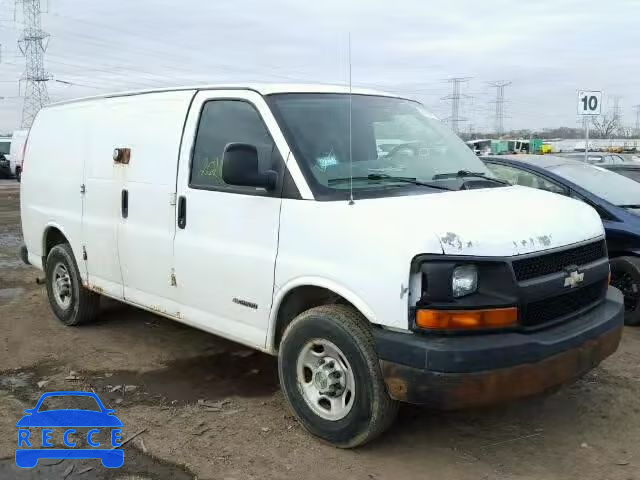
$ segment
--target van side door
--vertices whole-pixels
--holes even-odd
[[[117,299],[123,299],[123,285],[118,252],[118,242],[119,208],[120,194],[123,183],[121,166],[114,164],[112,157],[115,139],[118,134],[118,124],[114,120],[116,99],[109,101],[90,103],[77,107],[83,110],[82,115],[77,115],[79,137],[84,143],[83,187],[78,186],[83,199],[82,208],[82,246],[85,259],[84,264],[87,274],[87,287]],[[92,119],[83,123],[83,119]]]
[[[255,92],[242,90],[199,91],[194,100],[185,127],[178,174],[178,203],[177,228],[174,246],[175,270],[179,301],[185,321],[205,330],[260,348],[265,344],[274,286],[274,270],[277,252],[282,181],[288,149],[273,117],[262,96]],[[227,185],[222,178],[222,158],[225,145],[238,142],[250,144],[257,147],[260,171],[275,170],[279,173],[279,187],[272,191],[259,188]]]
[[[118,196],[118,250],[121,267],[125,300],[173,317],[179,317],[179,309],[176,305],[177,293],[173,280],[173,244],[175,233],[176,180],[182,131],[191,100],[196,92],[192,90],[170,92],[158,92],[130,97],[119,118],[120,133],[113,141],[113,148],[121,150],[123,157],[119,166],[122,172],[122,186]]]

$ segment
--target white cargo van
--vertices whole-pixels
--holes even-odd
[[[461,140],[414,101],[387,94],[329,86],[269,86],[184,88],[117,94],[62,103],[43,108],[37,116],[27,142],[21,204],[25,260],[44,271],[52,311],[65,325],[78,325],[94,318],[102,294],[278,356],[280,380],[286,399],[302,425],[312,433],[339,447],[355,447],[375,437],[391,424],[399,401],[449,408],[487,404],[534,394],[575,379],[616,350],[623,325],[622,296],[608,285],[609,268],[602,223],[593,208],[567,197],[499,182]],[[379,154],[381,144],[394,146]]]
[[[28,135],[29,130],[17,130],[13,132],[10,150],[10,165],[11,173],[19,182],[21,179],[21,175],[24,152],[24,148]]]

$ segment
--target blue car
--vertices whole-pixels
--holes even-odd
[[[114,414],[114,410],[105,408],[99,398],[95,393],[77,391],[47,392],[40,397],[34,408],[25,410],[25,415],[17,422],[18,432],[18,448],[15,453],[15,461],[17,466],[23,468],[30,468],[35,467],[39,459],[100,459],[103,465],[108,468],[118,468],[122,466],[124,461],[124,453],[122,449],[118,449],[122,423]],[[50,409],[39,411],[44,401],[51,397],[90,397],[96,401],[97,410],[79,409]],[[76,433],[75,428],[91,428],[87,434],[87,442],[92,448],[74,448],[76,443],[70,441],[70,435]],[[93,438],[103,429],[109,429],[111,441],[109,445],[102,445]],[[53,448],[52,439],[54,429],[63,433],[62,437],[66,448]],[[32,435],[30,428],[42,428],[42,435]]]
[[[625,310],[625,324],[630,325],[640,325],[640,184],[626,177],[597,166],[586,164],[582,161],[564,157],[547,155],[507,155],[494,157],[484,157],[483,160],[497,178],[519,185],[545,190],[578,199],[592,206],[599,214],[602,219],[606,234],[607,247],[610,259],[612,285],[621,290],[624,296]]]

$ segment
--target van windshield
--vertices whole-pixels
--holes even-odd
[[[443,189],[458,190],[465,182],[476,181],[482,176],[493,178],[492,173],[456,135],[416,102],[404,99],[367,95],[352,95],[351,147],[349,136],[350,99],[348,94],[307,94],[277,94],[269,96],[269,102],[291,148],[316,197],[343,198],[350,188],[350,179],[352,174],[354,196],[365,197],[398,194],[390,191],[401,189],[405,191],[421,188],[424,193],[430,193]],[[457,173],[466,171],[473,179]],[[431,185],[435,189],[425,188],[424,184]],[[350,148],[353,163],[350,167]]]

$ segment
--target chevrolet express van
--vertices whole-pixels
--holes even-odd
[[[450,409],[493,403],[535,394],[578,378],[616,350],[623,325],[623,296],[608,284],[609,266],[603,228],[598,214],[584,203],[543,191],[509,185],[497,179],[458,137],[415,101],[388,94],[330,86],[266,85],[180,88],[117,94],[60,103],[42,108],[31,129],[22,170],[21,211],[25,244],[22,258],[44,271],[51,308],[62,323],[75,327],[94,318],[103,295],[278,356],[280,382],[287,402],[306,430],[338,447],[356,447],[376,437],[392,423],[399,401]]]

